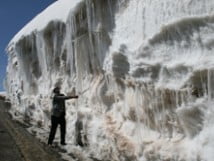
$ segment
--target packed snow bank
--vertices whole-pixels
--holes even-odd
[[[80,99],[67,101],[67,140],[69,144],[66,148],[67,152],[65,157],[68,161],[72,158],[83,160],[112,160],[119,161],[123,160],[156,161],[160,160],[181,161],[212,161],[214,138],[212,131],[214,123],[213,117],[214,77],[214,60],[213,56],[214,46],[214,1],[210,0],[199,1],[195,0],[152,0],[77,0],[73,1],[59,0],[44,11],[18,33],[8,46],[9,63],[7,69],[7,93],[13,104],[11,112],[15,117],[20,116],[24,121],[33,125],[29,130],[33,131],[37,129],[37,135],[46,141],[49,129],[52,89],[57,85],[61,85],[63,93],[71,95],[78,94]],[[55,10],[60,13],[52,16]],[[39,16],[48,17],[45,21]],[[59,11],[66,9],[63,14]]]
[[[6,93],[5,91],[4,91],[0,91],[0,95],[4,95],[5,97]]]
[[[6,92],[0,92],[0,100],[5,100],[6,98]]]

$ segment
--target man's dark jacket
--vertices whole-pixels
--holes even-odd
[[[70,96],[66,96],[63,94],[55,94],[53,98],[53,100],[52,105],[53,103],[51,114],[53,115],[51,116],[60,117],[65,116],[65,101],[66,99],[70,99],[71,98]]]

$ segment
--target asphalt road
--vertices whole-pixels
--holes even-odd
[[[27,132],[25,128],[16,122],[12,120],[7,112],[10,107],[10,105],[1,100],[0,101],[0,161],[62,161],[56,151],[41,143],[35,138],[30,134]]]
[[[23,157],[18,148],[16,145],[16,144],[9,132],[5,126],[2,117],[0,119],[0,160],[5,161],[24,161]],[[0,108],[2,108],[2,105],[0,105]],[[1,111],[2,113],[2,110]]]

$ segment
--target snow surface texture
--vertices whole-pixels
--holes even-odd
[[[23,28],[11,41],[8,47],[9,65],[8,63],[6,85],[8,96],[12,100],[13,107],[11,112],[15,117],[19,117],[32,125],[31,130],[37,128],[43,130],[39,134],[40,138],[44,133],[43,140],[47,139],[49,129],[52,89],[57,85],[61,85],[63,94],[78,94],[80,99],[67,101],[67,142],[71,144],[66,146],[67,152],[64,158],[68,159],[114,161],[126,161],[130,160],[145,161],[213,161],[214,155],[214,113],[213,109],[214,85],[214,0],[97,0],[58,0]]]

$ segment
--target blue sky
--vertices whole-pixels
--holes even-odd
[[[8,43],[19,30],[33,18],[39,13],[52,3],[56,1],[57,0],[5,0],[7,1],[3,0],[0,3],[0,19],[1,23],[0,28],[0,91],[4,91],[3,85],[3,81],[5,77],[7,62],[7,56],[5,52],[5,49]]]

